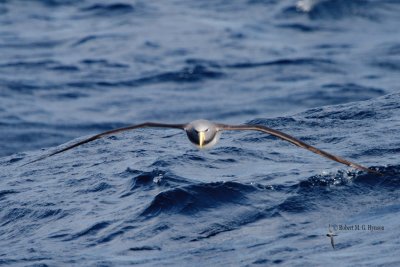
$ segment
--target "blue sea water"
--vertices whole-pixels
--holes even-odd
[[[400,229],[400,140],[400,2],[396,0],[288,0],[190,1],[0,0],[0,265],[9,266],[221,266],[400,266]],[[184,133],[173,129],[159,130],[142,129],[107,137],[29,165],[25,163],[99,132],[145,121],[184,123],[200,118],[226,123],[254,123],[284,131],[320,148],[380,171],[384,176],[367,174],[325,159],[270,136],[255,132],[224,132],[218,146],[209,150],[199,150],[190,144]],[[327,235],[329,225],[336,231],[334,250]]]

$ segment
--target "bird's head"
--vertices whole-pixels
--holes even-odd
[[[192,143],[200,148],[210,148],[216,144],[220,136],[220,132],[216,124],[206,120],[197,120],[190,123],[186,126],[185,130],[189,139]]]

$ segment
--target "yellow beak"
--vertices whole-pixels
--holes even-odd
[[[204,144],[205,138],[205,133],[204,131],[200,131],[199,134],[199,147],[202,148]]]

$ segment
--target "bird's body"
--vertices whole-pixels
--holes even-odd
[[[304,148],[322,156],[335,161],[358,169],[372,173],[379,174],[378,172],[329,153],[307,144],[285,133],[260,125],[252,125],[248,124],[240,125],[231,125],[215,123],[207,120],[196,120],[189,123],[181,124],[171,124],[148,122],[107,131],[93,136],[89,138],[69,146],[65,148],[43,156],[35,160],[29,162],[24,165],[41,160],[48,157],[55,155],[76,147],[103,137],[106,136],[122,132],[142,128],[169,128],[180,129],[185,131],[189,140],[195,145],[200,148],[210,148],[215,145],[218,141],[222,131],[245,130],[258,131],[272,135],[289,142],[299,147]]]

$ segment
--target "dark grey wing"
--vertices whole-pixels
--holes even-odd
[[[39,158],[29,162],[23,165],[22,166],[41,160],[63,152],[76,147],[103,137],[109,135],[140,128],[147,128],[151,127],[166,128],[184,129],[187,124],[167,124],[161,123],[148,122],[140,124],[139,124],[111,130],[101,133],[98,134],[86,139],[62,149],[49,154],[43,156]]]
[[[291,136],[280,131],[269,128],[264,126],[258,125],[230,125],[218,124],[217,127],[221,130],[252,130],[259,131],[270,134],[277,137],[289,142],[299,147],[301,147],[327,158],[346,165],[365,171],[376,174],[383,175],[376,171],[360,165],[349,161],[343,158],[334,155],[319,149],[303,142]]]

